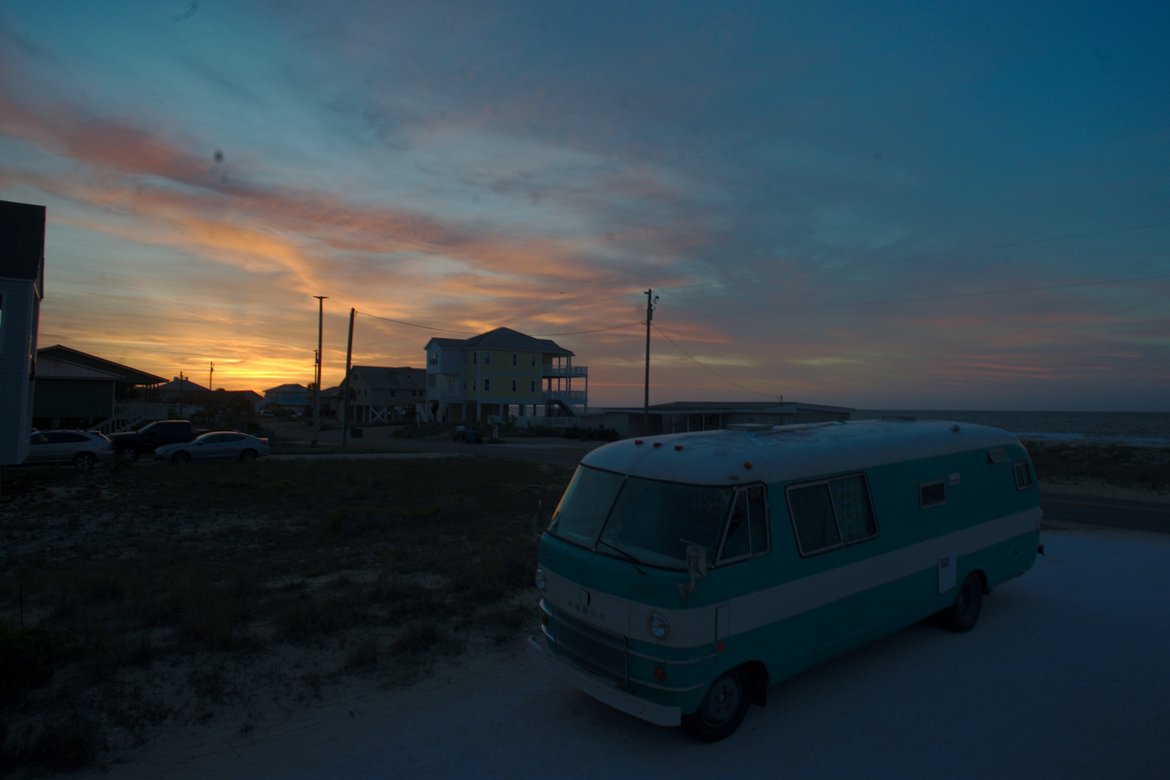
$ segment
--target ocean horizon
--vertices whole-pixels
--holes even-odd
[[[856,409],[851,419],[871,419],[893,416],[910,416],[922,419],[940,419],[992,426],[1008,431],[1021,438],[1061,441],[1087,441],[1142,446],[1170,447],[1170,413],[1154,412],[1077,412],[1009,411]]]

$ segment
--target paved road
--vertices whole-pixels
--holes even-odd
[[[773,687],[766,708],[754,707],[738,733],[714,746],[689,741],[677,730],[657,728],[603,706],[533,667],[520,652],[481,657],[404,691],[363,690],[281,724],[265,725],[243,734],[234,721],[158,746],[130,763],[111,767],[106,777],[231,778],[530,778],[576,779],[753,777],[798,780],[805,778],[1170,778],[1170,676],[1165,673],[1170,639],[1170,535],[1077,526],[1044,533],[1047,555],[1022,577],[996,588],[986,601],[979,625],[971,633],[956,635],[922,623]]]
[[[1052,523],[1073,523],[1170,533],[1170,504],[1129,500],[1109,497],[1062,494],[1047,495],[1042,492],[1041,503],[1046,521]]]

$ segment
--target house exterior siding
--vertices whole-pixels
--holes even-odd
[[[424,402],[426,395],[426,369],[403,367],[353,366],[349,373],[346,417],[348,422],[365,424],[410,422],[414,419],[416,406]]]
[[[463,422],[531,415],[579,415],[587,409],[587,368],[572,366],[572,352],[547,339],[539,339],[505,328],[499,328],[469,339],[432,339],[426,346],[426,396],[428,417],[437,421]],[[579,389],[572,388],[575,379]]]
[[[43,298],[43,275],[46,210],[43,206],[0,201],[0,465],[21,464],[27,455],[30,437],[40,302]]]
[[[166,407],[155,394],[165,380],[161,377],[61,345],[53,345],[38,350],[33,419],[37,427],[63,427],[96,428],[106,433],[122,429],[146,420],[167,417]]]

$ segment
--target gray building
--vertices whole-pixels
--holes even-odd
[[[123,429],[145,420],[163,419],[168,416],[168,405],[160,395],[165,378],[61,345],[55,345],[38,350],[36,388],[32,414],[37,428],[98,428],[106,432]]]
[[[28,451],[32,421],[40,303],[44,295],[44,252],[46,209],[42,206],[0,200],[0,466],[23,463]]]
[[[348,395],[346,399],[346,412],[347,422],[353,424],[380,424],[412,422],[415,418],[416,405],[423,404],[426,398],[426,370],[421,368],[399,367],[353,366],[350,370],[348,380]]]
[[[604,410],[581,421],[583,426],[611,428],[621,437],[723,429],[735,426],[771,426],[801,423],[832,422],[850,419],[852,408],[792,402],[766,402],[676,402],[650,406],[648,412],[642,407]]]

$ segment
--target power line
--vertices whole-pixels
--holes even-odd
[[[774,401],[779,397],[772,395],[768,395],[744,386],[728,378],[723,376],[700,361],[684,349],[657,325],[652,325],[653,329],[666,339],[670,344],[694,363],[726,383],[745,391]]]
[[[1095,280],[1028,287],[1022,287],[897,298],[863,301],[853,301],[837,303],[787,307],[782,310],[786,312],[815,311],[840,308],[934,301],[962,298],[1015,294],[1081,287],[1104,286],[1170,279],[1170,274],[1103,280]],[[754,315],[762,311],[775,312],[776,306],[765,309],[742,310],[728,313],[692,317],[691,320],[700,320]]]
[[[469,336],[479,335],[476,333],[429,326],[354,310],[359,315],[423,330]],[[583,330],[538,335],[537,338],[547,338],[563,336],[591,334],[611,331],[634,326],[640,324],[639,322],[626,322],[606,327]]]
[[[877,301],[856,302],[787,308],[784,312],[801,311],[809,311],[867,305],[879,305],[896,303],[919,302],[991,295],[997,295],[1091,286],[1103,286],[1141,281],[1170,279],[1170,274],[1121,279],[1075,282],[1007,290],[994,290],[881,300]],[[653,328],[681,353],[697,365],[728,384],[750,393],[767,398],[773,397],[748,388],[720,374],[694,357],[659,327],[655,324]],[[708,317],[691,317],[692,320],[722,316],[726,317],[746,315],[761,311],[755,310]],[[1142,308],[1149,304],[1144,304],[1136,308]]]
[[[623,323],[607,327],[587,330],[565,332],[539,335],[538,338],[546,338],[575,335],[581,335],[605,332],[617,330],[624,328],[636,326],[643,323],[635,321]]]
[[[1105,286],[1170,279],[1170,273],[1151,276],[1069,282],[1029,287],[1021,287],[872,300],[785,307],[783,313],[827,310],[841,308],[923,302],[997,295],[1007,295],[1082,287]],[[478,334],[473,332],[430,326],[355,310],[356,314],[404,326],[434,332],[470,337]],[[537,338],[547,338],[593,334],[614,331],[637,326],[642,322],[625,322],[603,327],[538,335]],[[755,315],[761,311],[776,312],[775,306],[764,309],[741,310],[727,313],[690,317],[692,321]],[[693,360],[695,359],[675,344],[677,348]],[[688,287],[664,289],[689,289]],[[670,336],[661,334],[670,341]],[[693,285],[697,287],[710,285]]]
[[[1075,240],[1168,227],[1170,227],[1170,221],[1151,223],[1079,233],[1028,239],[927,253],[890,258],[883,260],[869,260],[868,266],[905,262],[912,262],[949,256],[1007,249],[1040,244]],[[727,280],[670,287],[658,287],[659,291],[677,291],[727,285]],[[786,274],[784,273],[753,277],[755,282],[778,278]]]
[[[364,312],[357,311],[356,313],[364,316],[397,324],[410,327],[437,332],[450,333],[461,335],[472,336],[477,334],[465,331],[460,331],[449,329],[423,325]]]

